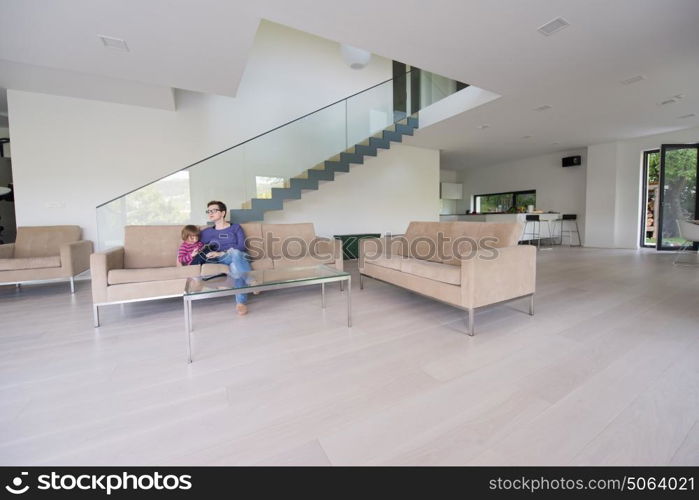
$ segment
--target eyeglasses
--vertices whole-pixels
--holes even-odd
[[[217,209],[209,209],[204,212],[207,214],[212,214],[216,212],[220,212],[223,210]]]

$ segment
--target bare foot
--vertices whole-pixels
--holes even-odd
[[[245,315],[248,313],[248,309],[246,305],[244,304],[239,303],[237,304],[236,305],[236,310],[238,315]]]

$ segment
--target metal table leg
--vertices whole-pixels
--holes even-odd
[[[185,327],[185,331],[187,350],[187,362],[190,363],[192,362],[191,349],[191,301],[184,297],[184,305]]]
[[[326,307],[326,302],[325,287],[325,283],[321,283],[321,288],[322,304],[322,308],[325,309]]]
[[[347,284],[347,315],[348,327],[352,327],[351,318],[351,277],[348,277]]]

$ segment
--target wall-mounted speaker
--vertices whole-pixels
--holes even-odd
[[[577,156],[573,156],[567,157],[562,158],[562,167],[570,167],[577,166],[581,165],[581,157],[582,156],[578,155]]]

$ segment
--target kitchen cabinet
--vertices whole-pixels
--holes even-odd
[[[448,200],[458,200],[462,199],[463,195],[463,187],[461,183],[455,183],[441,182],[440,185],[440,198]]]

